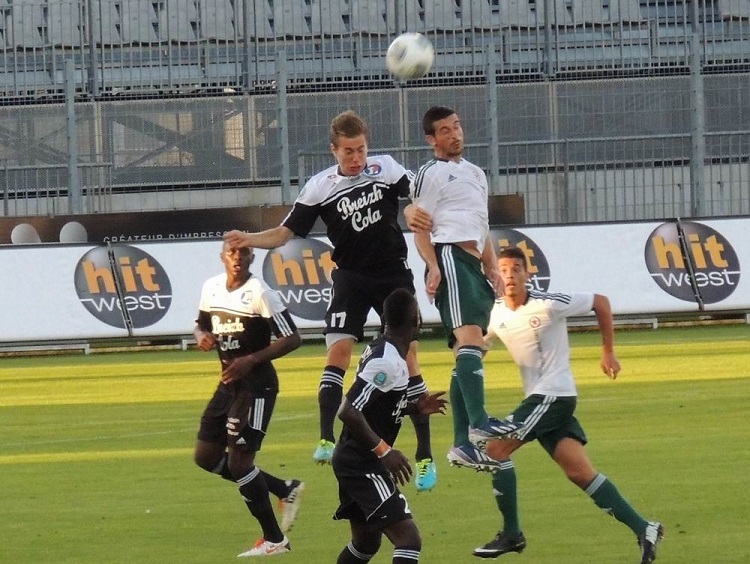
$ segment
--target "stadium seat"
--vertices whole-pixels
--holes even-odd
[[[588,24],[605,24],[625,22],[637,22],[643,20],[641,13],[639,0],[615,0],[611,1],[601,0],[579,0],[573,3],[572,16],[572,23],[575,25]]]
[[[213,42],[224,42],[242,39],[244,31],[244,21],[249,21],[249,35],[268,38],[273,36],[270,20],[270,13],[261,9],[255,9],[255,3],[245,3],[250,11],[247,18],[244,17],[241,7],[242,3],[232,3],[228,0],[217,0],[211,3],[205,2],[200,2],[201,38]],[[267,2],[258,3],[259,6],[267,6]]]
[[[82,37],[83,30],[81,24],[81,6],[77,3],[48,3],[47,31],[49,44],[56,46],[71,47],[82,47],[83,43],[87,43]]]
[[[5,10],[9,17],[6,16],[6,22],[10,22],[8,33],[10,42],[14,48],[29,49],[38,49],[43,47],[47,43],[46,39],[42,33],[46,33],[46,23],[43,16],[42,5],[38,4],[26,4],[25,3],[9,5],[10,11]]]
[[[165,3],[166,9],[160,13],[160,28],[162,32],[162,39],[168,40],[174,43],[191,43],[195,42],[199,39],[200,29],[200,14],[198,9],[196,0],[169,0],[169,2]]]
[[[352,31],[355,32],[376,35],[387,35],[397,33],[395,13],[395,0],[351,0],[350,5],[350,12]]]
[[[304,0],[285,0],[282,2],[274,2],[273,18],[275,34],[277,37],[296,38],[310,37],[312,35],[310,5]]]
[[[485,30],[498,29],[503,22],[507,25],[507,21],[501,22],[501,12],[500,5],[494,5],[491,0],[470,0],[470,2],[464,2],[463,7],[462,18],[465,29]]]
[[[351,22],[349,10],[344,4],[344,0],[314,0],[312,4],[311,15],[311,27],[313,35],[334,36],[345,35],[351,31]]]
[[[540,27],[546,25],[544,4],[539,2],[534,2],[530,0],[509,0],[506,2],[500,2],[500,19],[504,27],[523,28],[529,28]],[[572,25],[572,14],[567,8],[566,2],[553,1],[554,9],[554,13],[549,15],[552,20],[553,25]]]
[[[121,34],[123,44],[131,44],[135,45],[157,43],[161,40],[160,17],[161,8],[163,8],[164,4],[147,0],[130,0],[122,3]]]
[[[424,10],[421,18],[424,23],[425,30],[436,31],[452,31],[459,30],[463,27],[460,15],[453,0],[433,0],[424,3]]]
[[[750,19],[750,0],[717,0],[718,9],[722,19],[740,19],[745,20]]]

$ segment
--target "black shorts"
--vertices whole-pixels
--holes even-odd
[[[275,390],[254,391],[246,388],[235,389],[235,385],[225,386],[220,384],[205,409],[201,418],[198,439],[207,442],[224,444],[231,447],[254,452],[259,451],[267,430],[275,404],[277,394]]]
[[[369,473],[360,477],[337,477],[339,485],[339,498],[340,504],[333,516],[333,520],[348,520],[364,524],[382,529],[394,523],[413,518],[405,497],[400,491],[390,476],[386,472],[378,473]]]
[[[383,303],[386,297],[396,289],[405,288],[414,296],[415,290],[412,271],[405,266],[403,271],[383,276],[364,275],[349,270],[335,269],[331,272],[333,294],[325,316],[326,327],[323,334],[340,333],[351,335],[360,342],[364,337],[364,328],[370,309],[375,310],[382,320]]]

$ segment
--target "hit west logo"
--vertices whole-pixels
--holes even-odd
[[[299,318],[310,320],[323,320],[332,295],[331,280],[331,272],[335,266],[331,258],[333,250],[330,246],[316,239],[292,239],[282,247],[268,252],[265,257],[262,268],[263,278],[273,289],[277,290],[290,313]]]
[[[79,300],[94,317],[111,326],[119,328],[127,328],[123,313],[123,306],[132,323],[132,328],[140,328],[152,325],[162,319],[169,309],[172,299],[171,283],[165,270],[151,255],[136,247],[120,245],[111,247],[111,257],[108,247],[99,247],[90,250],[81,258],[75,268],[74,283]]]
[[[703,303],[710,304],[720,302],[732,294],[737,287],[740,277],[740,264],[736,253],[729,241],[721,233],[706,225],[695,222],[681,222],[684,236],[683,246],[680,241],[680,234],[676,223],[665,223],[656,228],[647,239],[645,250],[645,261],[652,278],[661,289],[678,299],[693,302],[697,300],[691,279],[688,260],[694,268],[694,281]]]
[[[551,278],[549,264],[544,254],[539,246],[530,238],[518,231],[511,229],[495,229],[490,231],[489,235],[492,239],[495,249],[499,253],[503,248],[516,247],[522,250],[526,256],[529,275],[528,289],[545,292],[549,289]]]

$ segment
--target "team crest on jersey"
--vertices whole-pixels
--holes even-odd
[[[373,163],[364,169],[363,174],[367,176],[379,176],[382,172],[382,168],[380,164],[376,163]]]
[[[537,316],[533,316],[529,319],[529,323],[530,327],[535,329],[541,326],[541,319]]]
[[[242,304],[247,305],[251,303],[253,299],[253,295],[252,291],[247,290],[242,293],[240,299],[240,300]]]
[[[373,381],[375,385],[380,386],[384,385],[387,380],[387,374],[383,372],[379,372],[374,376]]]

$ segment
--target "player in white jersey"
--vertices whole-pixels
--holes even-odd
[[[425,284],[428,297],[435,301],[455,355],[456,361],[450,388],[454,433],[453,444],[448,453],[448,460],[454,465],[471,467],[478,470],[494,471],[498,465],[472,445],[469,439],[469,428],[481,428],[500,436],[514,429],[498,428],[496,419],[488,417],[484,404],[484,385],[482,355],[483,337],[495,296],[494,288],[497,278],[497,263],[494,248],[488,236],[488,186],[485,174],[480,168],[463,158],[464,141],[463,132],[458,115],[450,108],[435,106],[428,110],[423,119],[423,127],[427,140],[434,149],[435,158],[420,167],[412,183],[410,211],[416,209],[431,220],[425,229],[415,231],[415,243],[427,267]],[[407,222],[411,227],[414,223],[407,214]]]
[[[321,464],[330,463],[334,447],[334,421],[342,399],[344,374],[350,366],[354,344],[363,339],[366,320],[371,308],[382,317],[383,300],[396,288],[405,288],[414,294],[413,275],[407,264],[407,245],[398,222],[399,198],[408,196],[411,173],[389,156],[368,156],[368,128],[364,120],[353,112],[347,111],[333,118],[330,131],[331,149],[337,164],[313,176],[300,193],[291,211],[279,226],[259,233],[229,232],[224,238],[234,246],[249,246],[269,249],[280,247],[295,236],[306,237],[319,217],[326,226],[327,235],[334,248],[332,259],[337,267],[331,272],[333,292],[326,314],[327,357],[318,392],[320,415],[320,440],[313,454],[314,461]],[[436,468],[431,456],[429,418],[416,414],[412,418],[417,436],[417,490],[430,490],[436,483]],[[410,378],[409,395],[412,400],[427,392],[417,361],[417,340],[414,340],[408,358]]]
[[[253,258],[252,248],[234,249],[225,242],[220,256],[226,272],[208,279],[203,285],[194,334],[199,349],[204,351],[217,350],[222,369],[220,381],[202,416],[193,458],[200,467],[235,483],[248,509],[261,526],[262,538],[255,547],[238,555],[244,557],[280,554],[290,551],[289,541],[285,534],[296,516],[303,484],[298,480],[284,481],[261,470],[254,464],[270,422],[279,388],[278,377],[272,361],[296,349],[301,343],[299,332],[277,293],[248,271]],[[278,523],[269,499],[269,491],[279,498],[282,511],[282,523]]]
[[[520,248],[507,248],[499,253],[499,271],[505,294],[494,306],[486,338],[487,347],[497,338],[502,340],[521,373],[525,399],[507,419],[522,427],[517,437],[501,439],[472,435],[474,442],[500,463],[500,468],[493,476],[493,489],[499,509],[503,517],[503,527],[493,540],[473,552],[476,557],[493,558],[508,552],[521,552],[527,544],[520,527],[517,508],[516,477],[511,454],[526,443],[537,440],[559,466],[570,480],[588,494],[599,507],[630,528],[635,534],[641,549],[641,564],[650,564],[656,557],[656,548],[663,535],[664,528],[661,523],[644,519],[622,496],[612,482],[594,468],[585,450],[586,436],[574,414],[577,398],[576,386],[571,370],[566,318],[594,312],[602,335],[602,355],[600,365],[603,372],[614,380],[620,371],[620,364],[614,352],[613,320],[609,301],[605,295],[586,293],[547,293],[529,290],[527,284],[529,276],[525,254]]]

